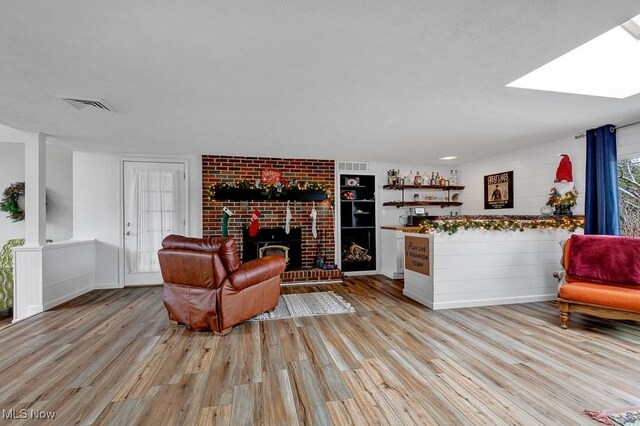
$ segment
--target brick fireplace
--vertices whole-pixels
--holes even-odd
[[[242,259],[243,255],[243,228],[248,227],[253,206],[261,212],[260,224],[261,228],[284,228],[287,202],[282,200],[238,201],[229,201],[209,200],[209,187],[217,183],[229,183],[241,180],[259,181],[262,169],[273,169],[281,171],[284,179],[291,180],[307,181],[334,187],[334,160],[285,159],[281,158],[248,157],[204,155],[202,158],[203,196],[203,235],[221,235],[222,207],[226,206],[235,213],[230,219],[228,228],[229,236],[235,239]],[[314,239],[311,231],[312,221],[310,215],[313,203],[309,201],[290,201],[290,207],[293,217],[290,223],[291,228],[300,228],[301,238],[301,268],[314,268],[318,249],[318,243],[322,244],[322,255],[329,266],[335,264],[334,253],[334,211],[328,202],[316,202],[318,239]]]

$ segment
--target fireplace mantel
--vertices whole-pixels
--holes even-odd
[[[264,193],[259,189],[231,188],[216,188],[212,199],[219,200],[242,201],[264,200],[279,201],[322,201],[327,199],[327,194],[322,190],[287,190],[277,195],[272,196]]]

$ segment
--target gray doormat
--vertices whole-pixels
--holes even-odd
[[[356,312],[354,308],[340,296],[331,291],[299,294],[289,294],[281,295],[278,304],[274,310],[260,314],[250,319],[250,321],[258,321],[290,318],[352,313]]]

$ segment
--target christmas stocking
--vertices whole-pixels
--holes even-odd
[[[230,217],[234,214],[231,210],[226,207],[223,207],[222,227],[221,232],[221,236],[224,237],[228,237],[228,221]]]
[[[286,214],[285,219],[285,233],[288,234],[290,233],[290,222],[292,218],[292,214],[289,206],[289,202],[287,202]]]
[[[316,222],[317,212],[315,208],[315,202],[314,202],[310,216],[312,219],[312,234],[314,239],[318,238],[317,237],[317,231]]]
[[[250,221],[249,230],[249,234],[251,237],[255,237],[258,233],[260,226],[259,219],[261,215],[261,213],[255,208],[253,208],[253,209]]]

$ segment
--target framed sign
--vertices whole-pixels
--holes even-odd
[[[429,239],[417,237],[405,236],[405,269],[407,269],[428,276],[430,275],[429,262]]]
[[[484,179],[484,209],[499,209],[514,208],[513,176],[513,171],[508,171],[485,176]]]
[[[262,169],[260,179],[261,183],[266,184],[276,184],[282,181],[282,173],[280,170],[270,169]]]

